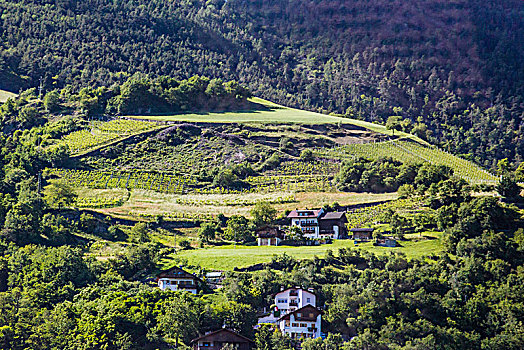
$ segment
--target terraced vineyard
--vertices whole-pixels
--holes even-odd
[[[335,174],[339,169],[340,164],[339,163],[324,161],[305,162],[299,161],[287,161],[289,162],[284,162],[276,169],[266,172],[266,175],[322,175]]]
[[[101,189],[112,188],[139,189],[175,194],[182,194],[191,190],[196,183],[194,178],[171,175],[167,174],[149,173],[140,171],[132,172],[119,171],[113,172],[76,170],[64,169],[49,169],[45,172],[47,176],[55,176],[66,179],[71,186]]]
[[[353,209],[348,211],[347,215],[348,221],[348,227],[368,227],[377,221],[384,212],[389,209],[393,210],[394,212],[401,211],[409,211],[418,209],[421,205],[418,201],[411,199],[400,199],[388,202],[372,206]]]
[[[116,119],[106,122],[92,122],[90,125],[90,129],[85,129],[73,132],[63,137],[60,142],[68,147],[72,154],[77,154],[107,143],[124,138],[137,133],[158,128],[159,124],[152,122],[133,120]]]
[[[493,184],[497,182],[498,178],[471,162],[435,148],[425,146],[417,142],[410,140],[403,139],[401,140],[361,144],[354,144],[328,149],[317,149],[314,153],[318,157],[345,159],[357,157],[376,159],[382,157],[391,157],[403,162],[427,162],[449,166],[453,169],[455,174],[463,178],[473,184],[484,183]]]
[[[298,192],[335,191],[334,185],[329,175],[290,175],[256,176],[245,179],[252,187],[248,189],[237,190],[218,187],[210,187],[206,188],[198,187],[196,178],[189,176],[179,176],[170,174],[152,173],[141,171],[96,171],[65,169],[47,169],[46,176],[55,176],[66,179],[72,187],[83,187],[99,189],[121,188],[128,189],[138,189],[173,194],[185,194],[189,193],[204,194],[229,194],[287,192]],[[282,203],[287,201],[281,200],[277,203]]]

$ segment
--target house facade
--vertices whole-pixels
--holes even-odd
[[[311,290],[307,290],[300,288],[289,288],[279,292],[274,295],[274,301],[275,309],[271,310],[269,315],[259,318],[258,323],[270,323],[275,324],[281,316],[308,305],[316,306],[316,296]]]
[[[326,238],[339,239],[347,237],[347,232],[346,223],[348,222],[344,212],[326,212],[322,209],[316,210],[294,210],[287,216],[290,220],[291,227],[295,226],[300,228],[305,238],[315,239]]]
[[[187,291],[193,294],[196,294],[198,290],[198,284],[199,278],[190,273],[189,273],[178,267],[174,267],[167,270],[160,272],[156,277],[156,282],[158,283],[158,287],[162,290],[183,291]]]
[[[319,238],[320,236],[319,220],[324,212],[322,208],[318,210],[294,210],[288,214],[287,218],[291,219],[291,226],[295,226],[299,227],[302,231],[304,237],[309,238]]]
[[[257,240],[258,246],[278,246],[285,237],[284,232],[278,227],[266,225],[256,230]]]
[[[252,340],[237,333],[231,330],[227,329],[221,329],[216,331],[208,333],[202,336],[191,341],[191,345],[193,350],[218,350],[222,349],[225,345],[232,345],[234,349],[239,350],[252,350],[255,344]]]
[[[287,314],[278,319],[277,324],[280,331],[294,339],[317,338],[321,336],[321,311],[311,305],[306,305]]]
[[[308,305],[316,306],[316,295],[309,290],[305,290],[301,288],[289,288],[276,294],[275,293],[274,303],[276,306],[277,311],[279,311],[281,315],[291,312]]]

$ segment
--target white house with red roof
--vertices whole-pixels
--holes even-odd
[[[307,305],[311,305],[316,306],[316,296],[311,290],[307,290],[300,288],[289,288],[275,294],[274,301],[275,306],[276,304],[276,310],[280,311],[280,315],[285,314]]]
[[[346,226],[347,220],[345,212],[326,212],[322,209],[312,210],[297,210],[299,209],[291,211],[287,217],[291,222],[291,226],[299,227],[306,238],[315,239],[323,239],[327,238],[336,239],[347,238],[347,230]]]
[[[312,305],[308,305],[295,310],[279,318],[277,322],[278,327],[282,333],[287,335],[294,339],[317,338],[321,336],[321,311]]]
[[[258,323],[276,323],[279,318],[280,317],[286,314],[294,311],[307,305],[311,305],[316,306],[316,295],[312,291],[296,287],[297,288],[289,288],[274,294],[274,307],[269,315],[259,318]]]
[[[300,227],[303,233],[306,238],[320,238],[320,233],[319,220],[322,215],[325,211],[323,209],[313,210],[298,210],[298,209],[290,212],[287,217],[291,220],[291,226],[295,226]]]

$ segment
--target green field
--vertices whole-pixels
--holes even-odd
[[[6,99],[12,98],[14,99],[17,95],[14,93],[3,90],[0,90],[0,104],[8,100]]]
[[[171,255],[163,261],[163,265],[172,265],[174,258],[187,259],[188,263],[210,269],[227,270],[231,270],[235,267],[245,267],[259,263],[270,262],[273,256],[278,255],[286,254],[299,259],[310,259],[316,256],[321,257],[325,255],[328,250],[332,250],[336,255],[339,248],[359,249],[377,254],[387,254],[393,252],[402,252],[406,254],[408,258],[415,258],[442,253],[443,247],[440,233],[427,233],[423,235],[432,237],[434,239],[425,239],[417,240],[418,235],[406,241],[401,241],[402,247],[391,248],[374,246],[371,242],[355,245],[353,240],[335,240],[334,243],[320,246],[303,246],[299,247],[283,246],[274,247],[242,246],[231,245],[182,251]]]
[[[138,116],[126,116],[125,118],[143,119],[161,121],[176,121],[217,123],[276,123],[280,124],[285,123],[313,124],[349,124],[365,128],[382,134],[393,135],[392,130],[387,130],[385,126],[359,120],[334,116],[282,106],[269,101],[255,97],[250,99],[252,103],[260,105],[260,108],[247,111],[200,113],[185,113],[172,115]],[[396,130],[395,135],[406,137],[416,137]]]

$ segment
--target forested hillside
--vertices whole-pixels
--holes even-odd
[[[0,2],[0,88],[17,92],[21,88],[36,87],[41,79],[45,91],[71,84],[75,87],[108,85],[125,80],[137,71],[154,77],[165,75],[187,78],[196,74],[238,81],[248,86],[254,94],[284,104],[342,114],[382,123],[391,115],[401,115],[406,130],[489,167],[506,157],[518,164],[524,156],[523,128],[524,34],[524,6],[520,0],[499,1],[462,0],[386,1],[382,0],[290,1],[275,0],[263,1],[219,0],[197,1],[129,0],[125,1],[93,0],[24,1]]]

